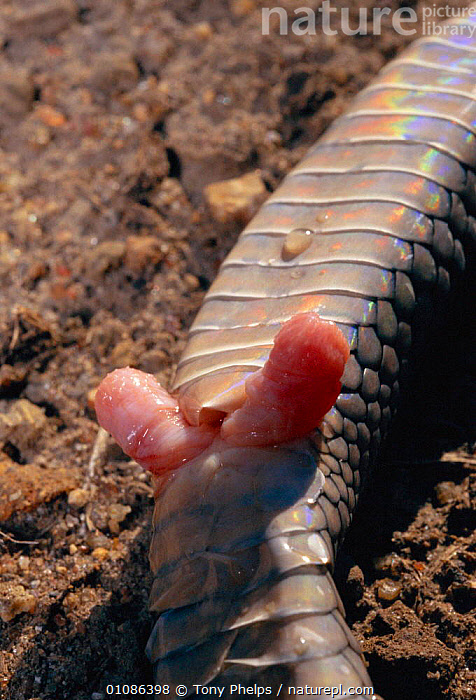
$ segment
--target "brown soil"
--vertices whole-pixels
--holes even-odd
[[[285,36],[261,34],[261,3],[254,0],[45,0],[28,2],[0,1],[0,149],[0,631],[1,637],[0,696],[12,700],[55,699],[100,700],[107,697],[106,684],[138,684],[152,681],[143,650],[152,624],[146,604],[150,580],[147,557],[152,498],[147,476],[99,433],[91,407],[94,388],[109,369],[129,364],[153,373],[167,383],[184,343],[186,331],[219,264],[238,234],[239,224],[220,225],[208,212],[202,195],[205,184],[259,170],[267,189],[271,190],[351,98],[410,38],[397,35],[386,18],[381,36]],[[408,436],[394,442],[362,505],[337,569],[351,623],[366,652],[376,689],[388,700],[404,698],[468,700],[476,695],[475,605],[475,458],[463,447],[417,467]],[[466,440],[464,426],[452,413],[449,419],[423,427],[430,443],[436,434],[456,445]],[[351,23],[366,3],[352,3]],[[297,4],[282,2],[291,15]]]

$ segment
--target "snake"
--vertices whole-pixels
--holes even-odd
[[[378,74],[299,162],[244,229],[206,295],[177,368],[167,411],[181,412],[183,423],[173,423],[179,433],[185,424],[199,436],[200,446],[177,467],[155,475],[156,497],[150,555],[153,580],[149,607],[157,617],[146,650],[154,670],[154,680],[175,697],[216,693],[231,698],[242,692],[287,697],[332,687],[332,697],[345,698],[372,684],[359,646],[346,623],[344,610],[332,576],[336,556],[413,369],[428,340],[432,319],[448,306],[452,288],[466,269],[476,241],[476,18],[450,20],[443,34],[418,39]],[[270,366],[273,348],[285,349],[297,333],[288,324],[314,315],[336,328],[349,346],[340,386],[317,427],[304,420],[312,400],[307,392],[301,413],[302,427],[264,444],[252,439],[235,445],[208,437],[245,402],[251,379]],[[281,397],[286,413],[293,401],[292,385]],[[130,452],[136,457],[138,443],[145,449],[147,428]],[[274,407],[271,399],[262,411],[272,416]],[[99,408],[99,420],[115,435]]]

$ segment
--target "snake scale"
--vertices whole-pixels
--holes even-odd
[[[221,686],[231,698],[233,683],[283,689],[279,697],[288,697],[289,686],[338,686],[338,697],[348,696],[350,687],[371,685],[360,650],[345,622],[343,608],[331,577],[336,551],[350,523],[363,484],[389,426],[416,347],[423,346],[432,316],[445,305],[452,282],[464,269],[476,237],[476,41],[457,31],[419,40],[381,71],[293,170],[247,226],[221,268],[194,323],[172,387],[192,426],[225,413],[240,400],[245,378],[264,365],[281,324],[298,313],[312,311],[337,324],[351,347],[339,397],[318,428],[305,438],[271,448],[230,448],[215,455],[212,451],[177,470],[157,495],[150,556],[154,579],[150,603],[158,617],[147,647],[157,683],[187,686],[190,695],[199,686]]]

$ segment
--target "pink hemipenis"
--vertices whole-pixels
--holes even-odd
[[[186,422],[178,406],[178,401],[164,389],[153,376],[132,368],[114,370],[101,383],[95,396],[95,407],[98,420],[101,426],[111,433],[125,453],[155,474],[161,474],[174,469],[197,456],[210,445],[216,435],[217,429],[207,426],[193,427]]]
[[[236,446],[243,445],[264,446],[287,441],[306,435],[318,425],[325,414],[333,405],[339,393],[341,385],[340,381],[349,353],[348,345],[343,335],[334,323],[323,321],[316,313],[303,313],[295,316],[285,323],[276,337],[268,360],[262,369],[250,376],[246,383],[246,399],[243,405],[224,420],[221,432],[223,439]]]
[[[221,425],[192,426],[188,424],[175,399],[152,376],[138,370],[127,368],[114,371],[101,382],[96,395],[95,403],[98,421],[116,440],[126,453],[155,474],[162,474],[177,468],[200,454],[217,438],[235,446],[269,446],[302,437],[315,428],[334,403],[340,391],[340,378],[349,355],[349,348],[343,335],[334,323],[323,321],[316,313],[303,313],[295,316],[283,325],[276,337],[269,357],[263,368],[250,376],[245,385],[246,397],[243,405],[227,416]]]

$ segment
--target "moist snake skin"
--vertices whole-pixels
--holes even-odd
[[[292,686],[335,686],[341,699],[354,686],[372,686],[358,646],[346,624],[332,575],[337,548],[348,528],[362,488],[388,428],[416,348],[423,347],[432,317],[445,308],[453,282],[464,270],[476,240],[476,40],[463,33],[446,33],[444,38],[423,38],[388,65],[328,130],[253,218],[224,262],[193,325],[172,387],[189,422],[196,426],[219,418],[242,402],[245,378],[264,365],[277,332],[285,321],[299,313],[313,311],[338,325],[352,350],[345,369],[341,394],[317,430],[307,437],[271,448],[228,448],[197,459],[177,471],[157,496],[150,558],[155,579],[149,604],[158,617],[147,647],[157,683],[170,684],[172,695],[177,685],[187,685],[189,696],[206,683],[226,688],[222,697],[234,697],[232,685],[281,688],[280,697],[293,697]]]

